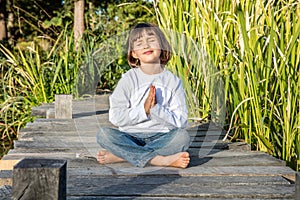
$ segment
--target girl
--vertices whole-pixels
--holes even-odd
[[[143,167],[148,164],[158,166],[168,166],[182,168],[186,168],[191,160],[187,151],[190,142],[190,138],[185,128],[187,124],[187,111],[184,92],[181,81],[179,78],[163,67],[171,59],[171,51],[170,46],[163,33],[157,26],[147,23],[139,23],[130,32],[127,42],[127,59],[129,64],[132,68],[123,75],[114,91],[110,97],[110,102],[109,119],[112,124],[118,127],[118,129],[106,127],[100,129],[97,135],[97,141],[103,149],[98,152],[97,159],[100,164],[104,164],[127,161],[133,165],[139,167]]]

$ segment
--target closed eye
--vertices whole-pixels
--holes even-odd
[[[157,40],[154,36],[153,38],[149,38],[148,41],[151,42],[156,42]]]

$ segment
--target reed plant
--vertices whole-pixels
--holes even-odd
[[[78,76],[79,70],[86,61],[95,45],[94,38],[92,41],[89,37],[81,41],[81,48],[76,50],[72,34],[65,28],[55,41],[50,38],[46,39],[51,44],[51,48],[46,50],[41,48],[40,44],[34,41],[28,42],[24,45],[19,45],[13,49],[8,49],[0,43],[0,50],[1,56],[0,61],[1,73],[0,104],[1,102],[0,113],[0,136],[1,151],[11,148],[14,139],[17,139],[20,128],[33,119],[31,116],[31,107],[50,102],[54,100],[55,94],[78,94]]]
[[[7,46],[0,44],[0,66],[2,70],[0,78],[1,87],[0,92],[0,157],[1,159],[3,149],[7,149],[7,143],[10,149],[13,139],[16,139],[20,128],[32,119],[30,116],[31,107],[44,103],[52,102],[56,94],[72,94],[76,98],[88,95],[94,95],[99,86],[103,89],[113,89],[122,73],[129,69],[124,63],[125,58],[122,46],[125,41],[124,36],[116,36],[122,32],[137,21],[149,19],[156,19],[152,16],[151,3],[143,4],[133,3],[127,3],[116,6],[110,4],[106,12],[99,12],[99,9],[89,4],[90,11],[86,13],[86,30],[77,47],[75,45],[71,22],[64,16],[72,16],[70,12],[55,17],[50,21],[45,21],[42,26],[42,30],[35,28],[42,36],[38,37],[34,37],[33,41],[26,41],[32,39],[34,35],[24,35],[25,42],[20,42],[15,45]],[[36,20],[37,18],[30,14],[29,18]],[[52,30],[56,30],[51,34],[47,34]],[[140,16],[137,20],[135,16]],[[130,11],[130,15],[126,14]]]
[[[19,131],[27,122],[32,120],[32,117],[30,115],[30,103],[27,85],[26,85],[18,81],[22,78],[18,71],[14,65],[11,66],[4,63],[13,61],[9,60],[1,60],[0,65],[1,70],[0,87],[0,142],[0,159],[4,153],[12,147],[14,139],[17,139],[17,134]]]
[[[226,138],[233,140],[242,139],[251,145],[253,149],[267,152],[286,161],[289,165],[298,170],[300,163],[300,76],[300,58],[298,54],[300,50],[299,36],[300,32],[300,1],[292,0],[272,1],[254,0],[230,1],[220,0],[207,1],[201,0],[186,1],[174,0],[165,1],[155,1],[155,7],[158,21],[160,26],[165,29],[171,29],[192,39],[198,46],[198,51],[208,55],[206,63],[204,58],[198,66],[189,65],[191,52],[187,46],[185,56],[177,56],[171,64],[173,70],[178,73],[186,84],[187,92],[187,98],[193,100],[189,102],[190,111],[201,111],[199,112],[190,112],[193,119],[209,114],[213,109],[211,95],[213,88],[209,85],[216,82],[207,81],[207,77],[213,77],[217,74],[221,76],[224,84],[218,85],[223,87],[223,93],[219,94],[220,99],[223,95],[226,106],[226,120],[228,133]],[[210,61],[215,65],[214,70],[208,71],[211,75],[200,69],[202,65],[209,65]],[[195,44],[191,47],[195,50]]]

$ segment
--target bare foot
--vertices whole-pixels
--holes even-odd
[[[168,156],[161,156],[159,155],[155,157],[151,160],[150,159],[150,163],[151,165],[160,166],[165,166],[181,168],[186,168],[188,165],[190,161],[189,153],[187,152],[179,152],[179,153]]]
[[[116,156],[110,152],[106,150],[99,150],[99,152],[97,154],[97,161],[101,164],[107,164],[120,162],[124,162],[125,160],[121,158]]]

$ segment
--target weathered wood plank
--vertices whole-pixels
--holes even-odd
[[[96,133],[87,133],[85,136],[84,133],[69,133],[63,136],[58,135],[60,134],[52,135],[45,135],[38,133],[36,137],[32,135],[24,135],[16,141],[14,147],[17,148],[28,148],[28,145],[33,148],[37,148],[41,146],[45,148],[50,148],[48,147],[56,148],[69,146],[71,149],[75,145],[79,147],[81,146],[98,147],[96,139]],[[225,150],[233,148],[227,144],[221,141],[216,141],[207,139],[202,141],[200,140],[196,141],[192,141],[190,148],[191,151],[196,150],[200,148],[220,149]],[[49,141],[53,141],[50,144]],[[46,143],[46,147],[45,144],[43,144]]]
[[[58,148],[50,148],[46,147],[36,148],[30,149],[32,148],[15,148],[10,150],[9,154],[18,154],[25,153],[23,154],[30,153],[46,153],[50,152],[59,153],[73,153],[78,151],[81,152],[86,152],[87,150],[86,146],[78,146],[80,147],[68,148],[62,148],[64,147]],[[207,154],[203,155],[206,157],[206,156],[213,157],[228,157],[249,156],[254,156],[263,154],[264,155],[269,155],[267,154],[262,152],[248,151],[236,151],[230,150],[212,149],[207,151]],[[192,157],[203,157],[201,153],[199,156],[199,151],[202,149],[196,148],[191,148],[190,147],[189,152]],[[285,162],[283,161],[275,158],[271,157],[279,162]]]
[[[151,196],[153,197],[135,196],[100,196],[102,197],[96,196],[68,196],[67,200],[99,200],[97,199],[101,198],[101,200],[133,200],[131,199],[138,200],[179,200],[185,199],[192,200],[199,200],[199,198],[199,197],[190,197],[186,198],[178,197],[157,197]],[[260,198],[244,198],[242,200],[263,200]],[[264,198],[264,200],[282,200],[282,198],[271,198],[273,199],[268,198]],[[209,200],[224,200],[224,198],[209,198]],[[230,198],[230,200],[240,200],[242,199],[240,198]],[[200,198],[201,199],[207,199],[205,198]]]
[[[86,138],[90,140],[96,140],[96,135],[99,129],[94,129],[96,130],[87,130],[85,131],[81,130],[71,131],[67,131],[62,134],[61,132],[57,131],[54,130],[45,132],[46,131],[37,131],[23,132],[20,136],[18,140],[18,141],[27,140],[31,139],[32,141],[34,140],[38,141],[43,140],[48,140],[50,139],[55,140],[57,139],[64,140],[68,139],[73,140],[73,137],[79,137]],[[203,136],[191,137],[191,142],[193,143],[206,141],[207,142],[216,142],[221,143],[228,144],[228,142],[224,142],[219,139],[222,139],[222,136],[213,136],[209,135],[207,136]]]
[[[22,199],[26,200],[37,199],[56,199],[61,200],[66,199],[66,161],[62,160],[46,159],[22,159],[18,164],[14,166],[13,173],[13,186],[12,197],[15,199]]]
[[[205,167],[212,166],[212,167],[221,166],[267,166],[265,167],[272,166],[285,166],[284,162],[265,154],[254,155],[238,156],[234,159],[230,157],[218,157],[208,156],[200,158],[198,157],[191,157],[191,162],[189,167]],[[73,161],[68,165],[71,165],[71,163],[77,161],[73,159],[80,158],[86,158],[91,159],[96,156],[97,149],[92,152],[88,152],[87,150],[77,150],[66,152],[37,152],[33,153],[23,152],[13,152],[8,156],[3,159],[19,158],[20,159],[26,157],[38,157],[36,158],[45,157],[52,158],[69,159]],[[84,160],[79,160],[76,165],[81,166],[79,165],[91,166]]]
[[[87,158],[89,159],[96,156],[98,149],[95,149],[95,151],[90,151],[86,149],[82,148],[76,148],[72,149],[66,148],[60,148],[56,149],[53,149],[49,151],[41,149],[33,149],[29,150],[32,152],[24,152],[16,150],[15,150],[8,154],[3,157],[2,160],[11,160],[22,159],[27,157],[38,158],[44,158],[42,157],[51,158],[58,158],[62,159],[62,158],[70,160],[70,159],[83,158]]]
[[[299,172],[297,173],[296,174],[296,179],[295,177],[296,181],[295,186],[295,192],[296,190],[295,195],[295,200],[299,200],[300,198],[300,172]]]
[[[95,175],[99,174],[104,175],[126,175],[130,176],[139,174],[152,175],[169,175],[192,176],[196,177],[205,176],[291,176],[295,174],[295,172],[289,168],[282,166],[246,166],[218,166],[214,167],[210,166],[202,166],[190,167],[183,170],[175,168],[167,167],[157,167],[151,166],[144,168],[139,168],[131,166],[129,163],[123,163],[104,165],[97,165],[96,161],[94,166],[88,165],[90,166],[74,167],[75,168],[68,167],[69,175]]]
[[[194,166],[245,166],[285,166],[285,162],[281,161],[270,156],[265,154],[259,154],[261,155],[245,156],[227,157],[213,157],[213,155],[208,155],[204,157],[191,157],[191,162],[189,166],[191,167]]]
[[[186,185],[166,184],[158,185],[133,185],[131,188],[128,183],[111,185],[106,186],[106,181],[105,184],[97,185],[90,184],[90,187],[80,190],[80,185],[75,185],[67,190],[73,195],[78,195],[85,196],[83,195],[100,196],[131,196],[166,197],[164,198],[173,197],[177,197],[186,198],[190,197],[209,198],[220,198],[224,199],[229,198],[273,198],[294,199],[294,187],[291,185],[279,185],[281,186],[273,185],[251,185],[251,187],[248,185],[241,185],[225,186],[221,185],[212,187],[211,185],[207,186],[203,186],[198,184]]]
[[[36,128],[36,126],[41,126],[38,128],[47,128],[47,126],[51,126],[52,127],[56,126],[60,129],[62,124],[64,126],[69,124],[70,125],[74,126],[75,124],[80,125],[82,122],[82,125],[87,124],[92,125],[96,122],[100,124],[103,123],[107,123],[108,118],[108,114],[103,114],[105,115],[98,115],[96,119],[94,116],[88,117],[90,118],[76,119],[67,119],[63,120],[59,119],[51,119],[37,118],[33,123],[29,123],[25,126],[28,127],[26,128],[32,127]],[[204,126],[200,128],[198,127],[188,127],[187,130],[192,133],[197,133],[206,134],[206,132],[210,132],[209,133],[214,135],[225,134],[225,132],[219,129],[209,128],[208,126]],[[105,118],[106,122],[100,120],[104,120]]]
[[[41,147],[50,148],[68,148],[81,147],[79,146],[86,147],[84,146],[91,148],[99,148],[99,146],[95,139],[94,141],[85,141],[79,137],[75,140],[77,141],[68,141],[68,142],[60,140],[53,140],[53,142],[49,143],[49,139],[48,141],[44,140],[40,141],[15,141],[14,146],[16,148],[43,148]],[[196,142],[191,144],[191,147],[205,148],[224,149],[228,149],[228,145],[225,143],[202,142],[201,142]]]
[[[204,186],[223,186],[246,185],[250,186],[259,185],[291,185],[287,180],[280,176],[253,176],[249,177],[245,176],[201,176],[196,178],[194,177],[184,177],[176,175],[172,175],[168,176],[164,175],[158,176],[140,175],[134,176],[105,176],[97,175],[95,176],[68,176],[68,183],[84,188],[89,186],[93,187],[107,187],[115,185],[120,185],[125,184],[129,186],[142,185],[152,185],[155,187],[158,185],[168,184],[169,185],[198,185],[199,187]]]
[[[100,125],[95,127],[94,129],[89,128],[84,130],[81,129],[76,127],[74,131],[74,128],[70,126],[71,130],[65,131],[64,130],[63,136],[60,130],[56,130],[54,129],[45,131],[41,130],[35,130],[34,128],[30,128],[30,130],[22,130],[20,134],[19,140],[23,138],[27,138],[32,137],[36,138],[38,136],[43,139],[45,135],[46,136],[54,136],[67,137],[70,135],[74,135],[78,136],[80,135],[86,137],[95,137],[98,131],[101,126]],[[222,140],[224,136],[216,133],[216,136],[215,133],[210,131],[208,135],[207,132],[202,131],[198,133],[194,133],[189,131],[189,135],[191,136],[191,140],[196,142],[199,141],[211,141]],[[198,135],[193,135],[193,134],[197,134]]]
[[[72,95],[65,95],[61,94],[59,95],[55,95],[55,118],[58,119],[72,119],[72,99],[73,99]]]
[[[225,198],[224,191],[227,197],[234,198],[252,198],[250,197],[262,198],[267,196],[270,198],[269,194],[271,193],[272,197],[283,198],[292,198],[293,187],[286,180],[281,177],[263,177],[265,176],[249,177],[240,176],[238,177],[209,177],[197,177],[163,176],[136,176],[132,177],[120,176],[100,177],[102,176],[90,177],[75,177],[69,176],[68,190],[75,196],[77,192],[82,196],[89,196],[94,194],[101,195],[104,197],[109,196],[121,197],[130,195],[134,196],[163,197],[167,198],[172,197],[200,197],[202,198],[221,197]],[[88,191],[73,191],[76,188],[88,188]],[[277,192],[276,189],[284,189],[289,188],[284,192]],[[249,187],[252,192],[257,190],[255,189],[260,187],[258,194],[255,191],[253,194],[249,191]],[[238,191],[234,190],[235,187]]]

